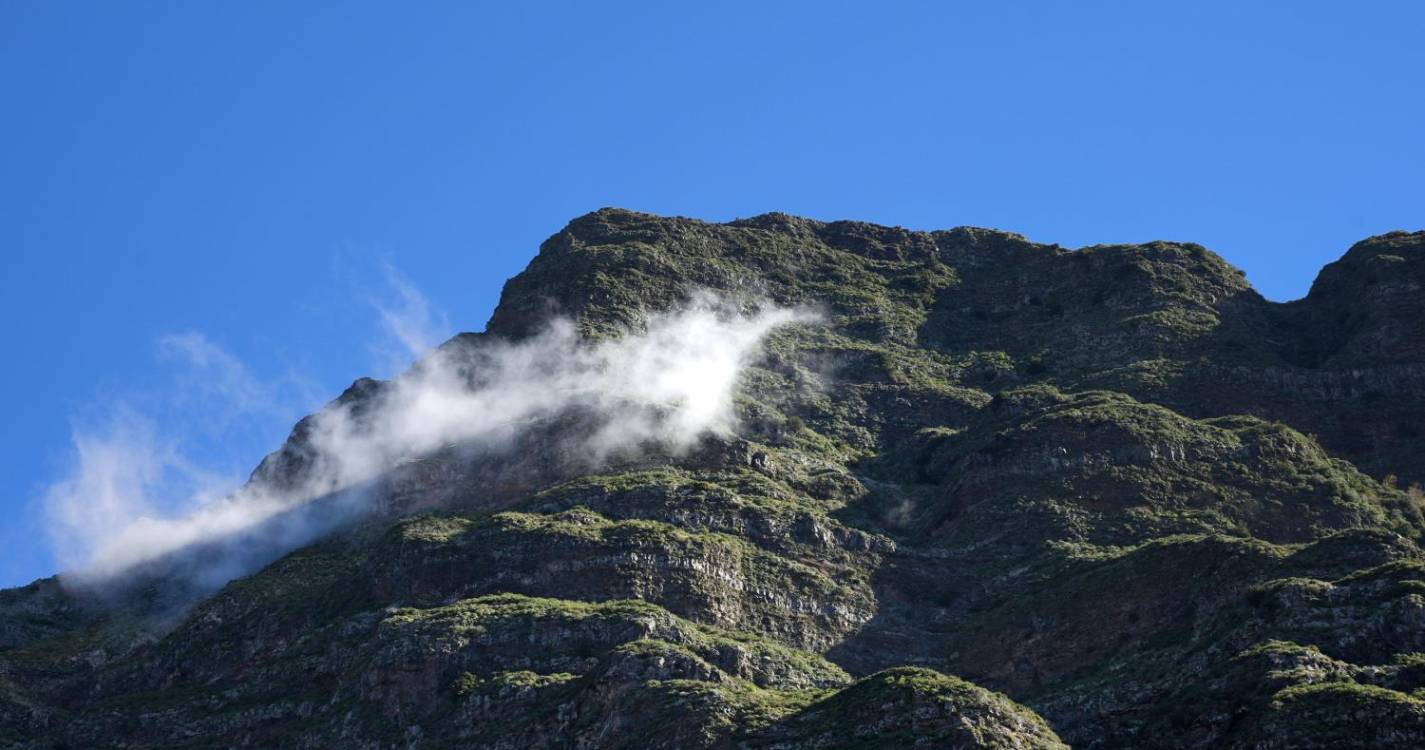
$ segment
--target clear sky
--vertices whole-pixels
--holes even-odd
[[[1417,3],[880,3],[517,3],[60,2],[0,2],[0,317],[7,352],[1,372],[0,586],[54,573],[41,497],[74,466],[74,440],[142,434],[203,471],[240,479],[301,414],[362,374],[390,374],[393,338],[380,310],[436,333],[482,328],[506,280],[569,218],[606,205],[720,221],[775,210],[823,219],[853,218],[923,229],[989,225],[1068,246],[1163,239],[1199,241],[1240,267],[1268,299],[1301,297],[1319,267],[1371,233],[1425,227],[1425,4]],[[436,311],[426,319],[411,288],[420,290]]]

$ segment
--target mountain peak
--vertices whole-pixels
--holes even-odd
[[[1421,579],[1425,581],[1425,309],[1420,287],[1425,234],[1393,233],[1362,241],[1324,270],[1307,298],[1283,305],[1262,299],[1236,268],[1198,244],[1164,241],[1067,249],[973,226],[926,232],[853,221],[824,222],[774,213],[720,224],[606,208],[571,220],[506,287],[485,332],[461,334],[392,382],[359,379],[321,413],[306,418],[254,474],[260,500],[310,486],[333,438],[398,433],[362,448],[388,462],[199,551],[180,551],[119,597],[49,581],[0,593],[0,744],[272,746],[893,747],[929,740],[959,747],[1264,747],[1425,744]],[[215,558],[253,562],[243,575],[176,608],[171,584]],[[693,402],[716,416],[676,440],[655,429]],[[452,428],[416,445],[431,422]],[[312,522],[334,508],[342,524]]]

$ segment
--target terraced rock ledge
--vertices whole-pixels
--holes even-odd
[[[1425,231],[1367,238],[1326,268],[1303,300],[1266,302],[1235,268],[1199,245],[1165,242],[1066,249],[983,228],[927,232],[771,214],[723,224],[605,209],[576,219],[546,242],[525,271],[509,281],[486,331],[448,341],[450,350],[533,336],[553,313],[569,317],[586,338],[617,338],[703,289],[755,304],[815,307],[822,320],[777,329],[739,383],[737,435],[596,466],[564,453],[558,437],[578,422],[538,425],[504,457],[436,453],[383,478],[381,511],[193,601],[150,578],[101,594],[48,579],[0,592],[0,747],[970,748],[1313,748],[1425,746],[1425,248]],[[274,483],[301,469],[302,427],[253,478]],[[341,397],[348,403],[381,398],[382,384],[362,379]]]

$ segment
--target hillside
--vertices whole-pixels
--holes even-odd
[[[708,289],[744,306],[810,309],[816,316],[773,329],[737,383],[735,435],[705,434],[688,450],[652,446],[592,462],[569,446],[592,427],[577,413],[533,422],[496,454],[442,447],[375,478],[376,510],[200,598],[156,567],[97,591],[47,579],[0,593],[0,746],[26,747],[955,748],[1318,748],[1425,746],[1425,377],[1425,231],[1367,238],[1322,271],[1306,298],[1283,304],[1263,300],[1236,269],[1199,245],[1163,242],[1065,249],[982,228],[927,232],[772,214],[721,224],[606,209],[578,218],[545,242],[527,270],[510,280],[484,333],[460,334],[441,348],[478,380],[488,347],[534,338],[558,314],[587,341],[617,340]],[[310,470],[314,423],[307,419],[252,475],[260,486],[290,485]],[[335,403],[358,414],[387,397],[388,384],[361,379]]]

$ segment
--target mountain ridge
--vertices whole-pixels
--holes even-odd
[[[743,305],[817,306],[823,320],[773,331],[740,381],[737,434],[590,468],[560,438],[588,427],[576,414],[536,425],[504,453],[436,452],[378,481],[379,514],[346,525],[152,626],[153,591],[101,608],[50,579],[0,593],[0,741],[17,747],[116,746],[842,747],[926,744],[950,747],[1367,747],[1425,740],[1425,552],[1421,416],[1425,413],[1425,232],[1384,234],[1355,243],[1298,301],[1267,302],[1222,258],[1191,242],[1058,248],[1005,232],[965,227],[932,232],[768,214],[721,224],[603,208],[569,222],[506,287],[484,333],[458,335],[441,347],[474,363],[486,342],[527,340],[562,315],[589,341],[622,337],[704,289]],[[303,471],[307,419],[253,473],[253,482],[286,482]],[[361,378],[334,405],[378,404],[387,385]]]

